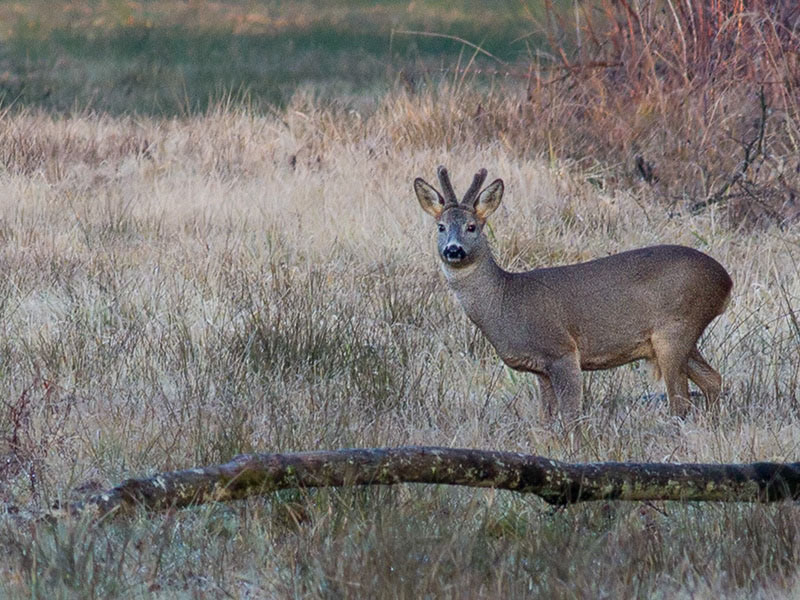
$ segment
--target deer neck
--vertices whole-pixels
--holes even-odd
[[[490,251],[487,247],[476,260],[464,267],[454,268],[442,262],[442,268],[450,286],[470,319],[483,330],[485,325],[496,317],[501,306],[507,273],[497,265]]]

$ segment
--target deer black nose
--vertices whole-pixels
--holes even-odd
[[[465,251],[461,245],[455,244],[449,244],[443,249],[442,254],[445,259],[449,260],[456,261],[464,259],[466,255]]]

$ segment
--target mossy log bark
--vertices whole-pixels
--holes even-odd
[[[763,502],[800,498],[800,463],[707,464],[611,463],[570,464],[546,458],[518,453],[436,447],[401,447],[377,449],[350,449],[280,454],[241,455],[224,464],[159,474],[146,478],[128,480],[110,490],[55,510],[50,516],[91,512],[100,516],[142,508],[154,510],[239,499],[289,488],[420,483],[457,485],[500,489],[536,494],[552,505],[594,500],[758,501]]]

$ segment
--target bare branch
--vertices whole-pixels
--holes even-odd
[[[739,167],[733,174],[730,180],[723,184],[721,188],[707,199],[696,203],[690,208],[693,213],[700,212],[709,206],[723,202],[730,198],[729,192],[733,186],[740,184],[754,161],[759,157],[764,155],[764,139],[768,110],[764,91],[762,87],[759,94],[761,112],[758,130],[754,138],[744,145],[744,153],[743,160],[739,163]]]
[[[68,515],[92,514],[100,518],[113,513],[128,513],[140,507],[149,510],[160,510],[214,502],[235,500],[289,488],[297,488],[414,483],[442,484],[490,488],[536,494],[549,503],[558,505],[590,500],[649,500],[763,502],[800,498],[800,463],[707,464],[611,463],[570,464],[547,458],[517,453],[436,447],[400,447],[372,449],[351,449],[280,454],[241,455],[227,463],[128,480],[107,491],[93,495],[84,501],[53,508],[41,517],[53,519]]]

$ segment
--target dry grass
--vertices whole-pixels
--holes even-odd
[[[654,186],[669,202],[699,210],[713,204],[722,204],[737,223],[796,220],[800,215],[800,166],[798,149],[800,112],[800,9],[795,2],[762,0],[664,1],[638,0],[600,0],[577,5],[570,17],[548,0],[549,17],[540,28],[549,41],[551,55],[544,53],[532,75],[529,98],[552,147],[584,165],[627,182],[636,177]]]
[[[0,497],[5,503],[39,505],[140,474],[229,459],[238,452],[426,444],[517,450],[573,460],[742,461],[796,459],[800,442],[800,365],[797,309],[800,292],[800,247],[796,233],[769,226],[745,234],[731,229],[716,206],[698,215],[670,216],[645,189],[603,194],[553,161],[549,165],[501,141],[477,144],[457,102],[442,95],[391,96],[370,118],[298,98],[288,110],[265,117],[223,106],[205,116],[169,121],[82,116],[60,119],[26,112],[0,120],[3,195],[0,204],[2,337],[0,341]],[[164,597],[421,597],[621,597],[793,597],[800,546],[800,512],[793,506],[593,505],[552,512],[537,500],[499,493],[403,486],[397,488],[273,494],[267,499],[93,527],[81,522],[21,529],[9,521],[2,526],[1,593],[6,597],[132,597],[160,591]],[[703,352],[727,379],[718,425],[699,409],[683,422],[674,421],[641,368],[631,366],[585,376],[587,427],[592,442],[574,455],[540,418],[533,378],[507,371],[449,295],[433,254],[433,225],[416,205],[409,183],[444,161],[461,187],[481,165],[507,181],[507,199],[492,221],[491,234],[500,263],[515,269],[586,259],[656,242],[685,243],[710,253],[728,267],[735,281],[733,302],[705,337]]]

